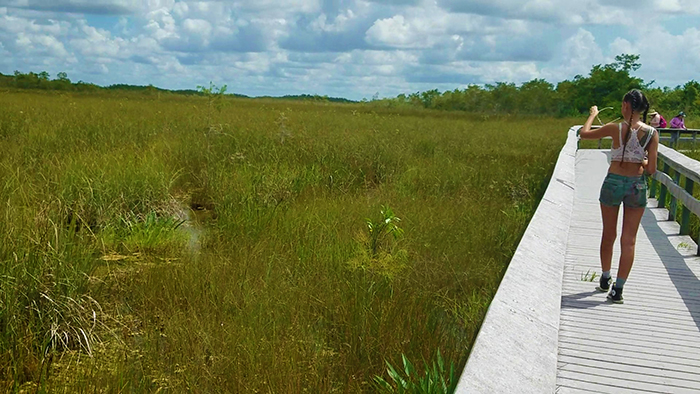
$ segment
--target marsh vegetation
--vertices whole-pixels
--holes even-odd
[[[403,354],[418,368],[435,364],[438,348],[447,372],[451,363],[459,374],[491,298],[548,181],[572,119],[476,115],[425,110],[376,108],[369,105],[227,99],[220,110],[211,111],[206,97],[7,92],[0,99],[0,391],[39,388],[50,392],[159,390],[214,392],[371,392],[377,375],[390,383],[386,362],[400,367]]]

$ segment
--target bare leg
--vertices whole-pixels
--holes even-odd
[[[600,255],[602,271],[610,271],[614,244],[616,239],[617,220],[619,211],[619,206],[610,206],[601,204],[601,210],[603,226],[603,230],[600,247]]]
[[[621,254],[617,277],[620,278],[627,279],[633,264],[635,252],[636,238],[640,222],[646,208],[631,208],[625,207],[623,215],[623,225],[621,239]]]

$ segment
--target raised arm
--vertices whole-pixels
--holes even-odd
[[[615,130],[615,124],[608,124],[598,129],[592,130],[591,127],[595,119],[599,112],[597,106],[592,106],[590,109],[590,113],[589,117],[580,130],[579,135],[581,139],[599,139],[608,136],[612,136],[612,134]]]

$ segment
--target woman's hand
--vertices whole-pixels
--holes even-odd
[[[594,105],[590,109],[590,116],[593,117],[597,116],[599,112],[598,107]]]

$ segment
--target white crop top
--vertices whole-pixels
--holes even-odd
[[[621,162],[623,158],[623,146],[624,148],[624,162],[642,163],[646,155],[645,149],[654,135],[655,129],[650,126],[645,126],[648,127],[647,137],[645,143],[642,145],[638,138],[638,131],[642,128],[634,129],[630,129],[628,132],[632,133],[629,138],[625,146],[622,137],[622,122],[619,125],[619,136],[620,146],[616,148],[611,147],[611,160],[614,161]]]

